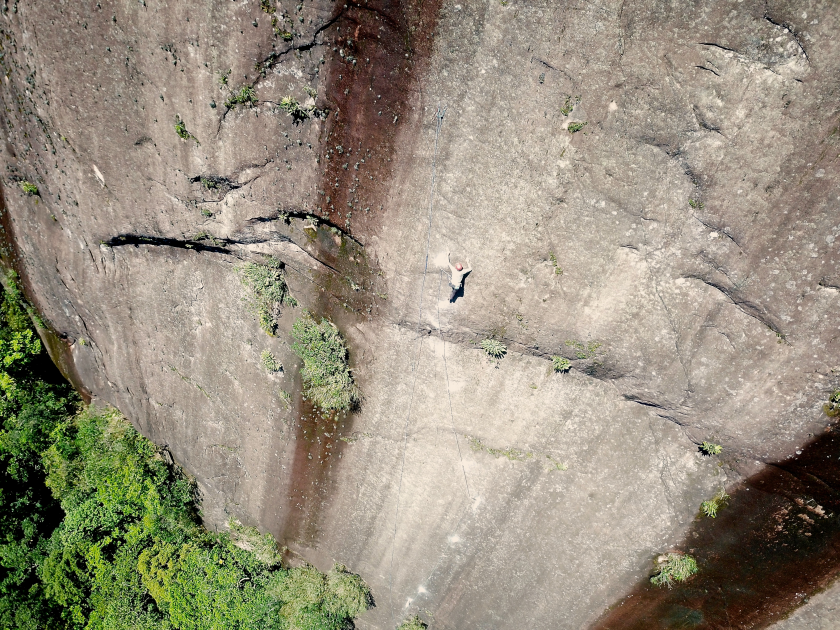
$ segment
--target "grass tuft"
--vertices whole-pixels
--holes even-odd
[[[397,630],[424,630],[428,628],[428,625],[421,620],[418,615],[414,615],[414,616],[402,622],[397,628]]]
[[[176,114],[174,128],[177,134],[180,138],[184,140],[188,140],[192,139],[198,142],[194,135],[189,132],[186,128],[185,124],[178,114],[177,116]]]
[[[261,364],[269,373],[276,373],[283,370],[283,366],[281,362],[279,362],[269,350],[263,350],[260,357]]]
[[[284,304],[292,306],[297,306],[296,300],[290,295],[282,269],[282,263],[274,258],[268,258],[265,264],[248,263],[239,269],[242,282],[252,291],[252,298],[249,304],[249,308],[258,318],[262,329],[272,337],[276,332],[281,308]]]
[[[669,553],[664,560],[658,563],[658,572],[650,578],[651,583],[657,586],[667,586],[670,588],[677,582],[683,582],[693,575],[699,570],[695,559],[691,556],[687,554],[675,553]]]
[[[564,373],[569,372],[571,368],[571,362],[567,359],[563,357],[559,356],[552,356],[552,365],[555,372]]]
[[[588,124],[587,122],[582,122],[578,123],[570,123],[568,126],[568,133],[572,134],[576,133],[582,130],[584,126]]]
[[[30,196],[39,195],[38,189],[36,185],[28,181],[25,180],[20,182],[20,186],[24,193]]]
[[[306,310],[294,323],[291,334],[294,340],[292,348],[304,363],[301,373],[306,396],[317,404],[323,411],[350,411],[360,403],[360,393],[353,380],[347,359],[347,349],[344,339],[336,327],[324,318],[319,322]]]
[[[727,505],[731,497],[726,493],[724,489],[721,489],[712,499],[702,502],[700,508],[702,513],[709,518],[716,518],[718,511]]]
[[[708,456],[717,455],[721,453],[723,449],[721,445],[713,443],[708,441],[703,441],[699,448],[701,452]]]
[[[489,357],[498,360],[504,357],[507,352],[507,347],[496,339],[488,338],[481,341],[480,346]]]
[[[229,108],[233,108],[238,105],[245,105],[252,107],[258,103],[254,89],[249,86],[243,86],[239,91],[231,94],[225,102],[225,107]]]

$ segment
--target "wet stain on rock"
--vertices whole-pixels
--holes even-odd
[[[415,95],[416,84],[426,67],[441,0],[411,0],[404,2],[378,0],[361,4],[347,3],[340,17],[326,32],[326,40],[331,56],[326,79],[326,107],[331,111],[324,132],[319,159],[322,176],[320,195],[320,214],[355,235],[368,233],[382,214],[385,188],[391,177],[398,132],[403,124],[416,118],[411,106],[418,101]]]
[[[644,583],[606,613],[593,627],[600,630],[765,628],[783,618],[816,592],[828,586],[840,573],[840,431],[828,431],[803,449],[795,458],[772,464],[731,492],[731,503],[713,519],[703,518],[695,522],[684,543],[684,551],[697,558],[699,572],[687,581],[668,589]]]
[[[412,110],[416,85],[429,57],[440,1],[379,2],[347,3],[324,33],[329,60],[323,98],[318,107],[330,111],[321,140],[319,159],[321,179],[317,216],[308,216],[291,209],[285,213],[287,228],[281,229],[289,238],[328,268],[312,280],[319,286],[314,304],[308,306],[316,317],[325,317],[344,330],[377,315],[378,306],[386,299],[385,286],[363,246],[374,231],[384,206],[386,188],[392,176],[397,136],[404,125],[417,119]],[[353,434],[354,413],[325,418],[299,395],[295,405],[291,472],[287,472],[283,519],[278,538],[284,544],[311,546],[317,545],[319,515],[328,502],[347,437]],[[295,390],[302,391],[298,375]],[[351,343],[350,360],[352,368],[354,357]]]

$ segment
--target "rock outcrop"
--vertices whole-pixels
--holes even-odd
[[[704,498],[794,450],[827,425],[821,406],[840,381],[840,283],[837,84],[840,8],[821,2],[614,3],[238,1],[6,2],[2,9],[2,101],[6,112],[3,163],[5,255],[53,332],[51,353],[70,378],[93,399],[114,405],[196,477],[203,494],[205,521],[220,528],[231,515],[278,535],[295,561],[347,564],[371,585],[377,605],[359,625],[387,629],[418,610],[440,628],[582,628],[650,571],[652,558],[677,544]],[[359,411],[327,423],[304,401],[288,331],[303,307],[332,320],[348,339],[351,364],[364,397]],[[283,307],[275,336],[267,336],[248,307],[241,266],[267,256],[280,260],[296,306]],[[447,302],[446,253],[473,264],[462,297]],[[507,346],[507,356],[493,361],[477,345],[491,336]],[[724,445],[721,458],[703,457],[696,446],[705,439]],[[285,367],[271,374],[260,363],[266,350]],[[569,359],[570,373],[555,373],[552,356]]]

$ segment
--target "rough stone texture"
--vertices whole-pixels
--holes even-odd
[[[290,43],[275,36],[257,1],[5,2],[3,15],[5,224],[30,297],[66,344],[64,361],[94,398],[115,405],[198,478],[208,525],[221,528],[230,514],[276,533],[297,557],[324,567],[341,560],[371,584],[377,604],[358,626],[388,629],[418,610],[438,628],[584,627],[651,568],[651,558],[677,544],[702,500],[773,458],[784,457],[826,424],[820,406],[838,382],[840,271],[837,157],[838,8],[829,2],[611,3],[470,2],[434,4],[281,3],[296,34]],[[285,309],[277,337],[266,337],[248,310],[236,266],[269,253],[285,262],[291,291],[303,305],[331,317],[346,335],[364,400],[359,414],[315,429],[302,401],[288,331],[300,309]],[[448,251],[473,263],[463,297],[450,306],[441,265]],[[276,106],[287,94],[307,103],[306,86],[318,93],[309,103],[332,112],[298,123]],[[228,109],[219,77],[229,69],[228,88],[253,84],[259,104]],[[495,366],[474,344],[492,334],[504,340],[510,353]],[[436,196],[428,214],[437,105],[447,107],[438,143]],[[696,452],[705,438],[725,445],[725,466]],[[282,375],[269,375],[258,363],[267,348],[286,366]],[[548,358],[559,353],[574,361],[570,375],[552,375]],[[26,197],[16,183],[21,177],[39,185],[40,197]],[[303,227],[312,213],[328,218],[315,235]],[[196,139],[182,140],[173,130],[176,113]]]
[[[831,630],[837,627],[837,621],[840,610],[840,589],[836,585],[828,590],[813,597],[805,604],[786,619],[772,626],[773,630]]]

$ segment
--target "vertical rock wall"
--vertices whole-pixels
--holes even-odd
[[[825,428],[821,405],[838,382],[839,217],[837,196],[836,7],[828,3],[482,3],[190,2],[4,2],[2,16],[6,256],[56,334],[55,354],[94,399],[114,404],[198,478],[208,524],[220,528],[231,514],[280,535],[296,560],[345,563],[371,583],[377,605],[359,625],[385,629],[418,610],[438,627],[583,627],[650,570],[652,557],[678,543],[701,501]],[[331,425],[313,420],[303,400],[288,331],[304,306],[331,318],[349,339],[351,365],[365,395],[360,411]],[[299,308],[285,308],[276,338],[265,335],[248,309],[238,267],[266,255],[280,259]],[[447,251],[474,268],[454,305],[441,271]],[[506,343],[508,355],[494,363],[476,345],[489,336]],[[695,445],[708,438],[725,445],[723,458],[703,458]],[[284,372],[270,375],[259,362],[266,349],[284,363]],[[553,373],[552,355],[571,360],[570,374]],[[38,196],[22,191],[23,180],[38,185]],[[447,107],[437,139],[437,105]],[[436,187],[429,197],[436,145]]]

